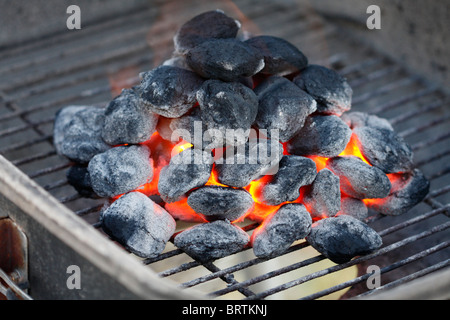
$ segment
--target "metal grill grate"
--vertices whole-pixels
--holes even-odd
[[[52,131],[55,112],[67,104],[91,104],[103,106],[115,96],[122,87],[129,87],[137,83],[139,72],[149,70],[169,57],[173,48],[172,37],[179,25],[194,15],[207,10],[220,8],[243,22],[243,29],[283,37],[299,47],[314,63],[331,66],[347,78],[354,91],[353,110],[368,112],[388,119],[395,128],[411,145],[415,153],[415,162],[431,182],[431,190],[425,201],[400,217],[385,217],[375,213],[367,221],[383,238],[384,246],[370,255],[359,257],[345,264],[334,265],[303,241],[298,241],[282,256],[271,259],[256,258],[248,249],[228,257],[204,264],[194,260],[169,243],[165,251],[156,258],[141,261],[161,275],[180,283],[181,287],[195,287],[212,297],[257,299],[266,298],[290,298],[313,299],[324,297],[335,298],[342,294],[329,295],[351,287],[344,297],[364,296],[385,288],[394,287],[449,266],[449,221],[450,193],[449,175],[450,143],[448,96],[438,88],[408,72],[400,65],[348,36],[315,14],[271,2],[235,1],[236,5],[230,2],[211,2],[189,1],[182,4],[169,2],[150,8],[142,8],[111,20],[87,27],[79,31],[58,35],[0,52],[0,153],[78,215],[99,230],[98,215],[103,199],[84,199],[66,182],[65,171],[72,164],[56,154],[52,144]],[[366,267],[373,264],[380,266],[383,287],[369,292],[365,285],[367,278]],[[249,233],[258,225],[251,223],[242,227]],[[340,275],[353,269],[359,272],[349,277]],[[178,230],[185,228],[189,224],[179,223]]]

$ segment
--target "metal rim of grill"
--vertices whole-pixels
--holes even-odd
[[[318,17],[305,15],[271,4],[255,6],[237,1],[242,12],[265,33],[283,37],[299,47],[310,59],[310,63],[329,65],[347,78],[354,91],[352,110],[368,112],[388,119],[398,133],[410,143],[415,154],[415,163],[431,182],[430,192],[424,201],[403,216],[393,217],[372,214],[367,221],[383,238],[384,245],[372,254],[356,258],[348,262],[284,280],[284,276],[327,259],[321,255],[303,258],[301,253],[310,246],[304,241],[298,241],[281,257],[266,259],[255,258],[248,248],[237,254],[239,262],[228,263],[229,257],[206,263],[194,260],[170,244],[159,257],[142,260],[142,264],[151,267],[160,276],[175,280],[199,268],[204,272],[180,284],[182,288],[206,288],[207,297],[229,297],[230,292],[244,299],[277,298],[277,294],[353,266],[359,266],[360,271],[370,264],[389,261],[381,267],[381,276],[390,278],[381,288],[370,290],[350,290],[345,297],[363,297],[404,284],[412,280],[448,267],[450,238],[445,232],[449,226],[450,191],[449,176],[450,138],[448,105],[449,97],[444,91],[407,70],[397,62],[364,45]],[[149,70],[171,56],[173,31],[184,21],[196,14],[208,10],[199,5],[186,10],[178,20],[158,18],[160,13],[156,8],[142,9],[87,27],[81,32],[55,35],[39,41],[0,51],[0,111],[0,153],[72,211],[100,231],[98,219],[103,199],[83,199],[67,182],[64,172],[72,163],[57,155],[52,145],[52,126],[55,112],[67,104],[83,104],[104,105],[122,88],[137,84],[139,72]],[[362,272],[352,279],[297,298],[316,299],[349,287],[363,286],[370,274]],[[255,266],[263,265],[296,253],[299,257],[297,262],[278,266],[260,274],[252,273]],[[242,228],[251,233],[257,223],[250,223]],[[160,270],[162,263],[169,264],[172,259],[173,266]],[[262,283],[271,283],[262,290],[257,285]],[[399,254],[402,250],[409,251],[406,255]],[[395,274],[396,270],[407,270]],[[415,227],[414,232],[407,231]],[[217,283],[208,287],[211,282]]]

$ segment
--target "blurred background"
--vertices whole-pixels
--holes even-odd
[[[450,55],[448,19],[450,18],[450,7],[447,0],[422,1],[418,0],[343,0],[339,1],[327,0],[262,0],[260,1],[246,1],[247,5],[264,7],[268,3],[294,10],[314,12],[354,32],[363,41],[367,41],[393,58],[444,86],[449,84]],[[92,24],[144,7],[153,7],[159,10],[159,20],[164,13],[170,16],[164,16],[177,25],[176,15],[191,10],[196,6],[209,6],[205,3],[201,4],[194,1],[131,0],[127,1],[113,0],[35,0],[31,1],[15,0],[16,1],[0,0],[0,20],[2,24],[0,31],[0,48],[14,46],[59,33],[66,33],[67,7],[72,4],[78,5],[82,11],[82,28],[86,30]],[[368,30],[365,23],[370,14],[365,12],[369,5],[378,5],[381,10],[381,30]],[[219,7],[241,11],[245,15],[238,5],[241,1],[211,1],[209,7]]]

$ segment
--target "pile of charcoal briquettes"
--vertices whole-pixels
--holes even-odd
[[[160,255],[169,239],[190,256],[201,261],[209,261],[230,255],[251,245],[255,256],[269,258],[283,254],[296,240],[305,239],[318,251],[336,263],[343,263],[357,256],[370,253],[382,245],[381,236],[364,222],[370,209],[385,215],[400,215],[417,204],[428,194],[429,183],[422,173],[414,167],[412,150],[386,120],[366,113],[350,112],[352,91],[346,79],[333,70],[323,66],[308,64],[308,59],[297,47],[278,37],[262,35],[252,37],[239,34],[241,23],[218,10],[203,13],[186,22],[175,34],[173,56],[155,69],[140,74],[141,84],[124,90],[105,107],[85,106],[66,106],[57,113],[54,128],[54,144],[57,152],[71,160],[74,164],[67,173],[68,180],[83,196],[107,198],[100,217],[102,230],[132,253],[145,258]],[[250,218],[261,223],[250,236],[236,223]],[[200,222],[175,234],[178,219]]]

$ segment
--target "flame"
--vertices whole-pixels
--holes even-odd
[[[357,134],[352,133],[350,140],[343,152],[340,153],[339,156],[355,156],[359,158],[367,164],[371,166],[372,166],[363,155],[359,147],[358,146],[358,139],[356,135]]]
[[[249,185],[244,188],[251,194],[254,201],[259,203],[261,198],[261,191],[262,187],[272,180],[272,176],[267,175],[253,181],[251,181]]]
[[[171,203],[166,203],[165,205],[165,209],[176,219],[189,222],[203,222],[201,223],[208,222],[199,215],[188,205],[187,201],[187,197],[181,200]]]
[[[270,205],[263,202],[261,194],[261,191],[264,186],[272,180],[272,176],[266,175],[257,180],[251,181],[249,185],[244,188],[246,190],[250,193],[253,199],[255,204],[251,212],[247,213],[246,218],[256,221],[261,222],[265,220],[268,216],[277,211],[283,205],[289,203],[301,203],[303,196],[301,192],[299,197],[292,201],[287,201],[282,203],[278,205]]]
[[[204,185],[211,186],[219,186],[228,187],[228,186],[223,184],[219,182],[218,178],[218,174],[214,164],[212,169],[211,174],[206,184]]]
[[[357,136],[353,133],[346,147],[338,156],[342,157],[349,156],[355,156],[361,159],[362,161],[371,166],[371,165],[363,155],[359,147],[358,148],[358,143]],[[317,170],[318,172],[323,169],[327,167],[327,162],[329,158],[325,157],[317,156],[306,156],[315,162],[316,164]]]
[[[327,162],[329,158],[322,157],[318,156],[309,156],[307,157],[314,161],[316,165],[317,171],[318,172],[323,169],[326,168],[327,164]]]
[[[180,142],[173,147],[171,153],[171,157],[175,156],[177,154],[181,153],[181,152],[190,148],[194,146],[192,144],[187,142],[183,140],[180,141]]]

